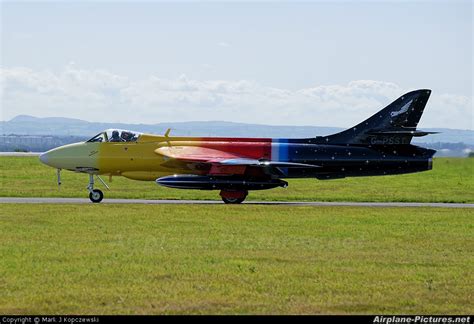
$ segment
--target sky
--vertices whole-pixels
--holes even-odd
[[[408,91],[427,87],[433,92],[419,126],[473,129],[473,6],[471,1],[400,1],[358,2],[344,1],[270,2],[156,2],[99,1],[49,2],[1,1],[0,85],[1,107],[0,120],[9,120],[17,115],[24,114],[40,117],[58,116],[105,122],[149,123],[184,121],[217,120],[277,125],[304,125],[349,127],[368,117]]]

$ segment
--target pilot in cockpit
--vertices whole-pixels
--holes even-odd
[[[129,142],[135,140],[134,135],[133,133],[126,131],[122,131],[121,136],[122,140],[126,142]]]
[[[110,142],[124,142],[124,139],[121,138],[118,131],[116,130],[115,129],[112,133],[112,135],[109,141]]]

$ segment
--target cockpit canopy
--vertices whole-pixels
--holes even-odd
[[[136,142],[142,133],[138,132],[131,131],[118,129],[108,129],[98,134],[86,142]]]

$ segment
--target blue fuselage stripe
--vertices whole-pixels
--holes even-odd
[[[279,160],[285,162],[289,161],[288,158],[289,158],[288,153],[288,144],[286,139],[279,139]]]
[[[285,162],[289,161],[289,147],[288,140],[286,139],[272,139],[272,160],[275,161],[280,161]]]

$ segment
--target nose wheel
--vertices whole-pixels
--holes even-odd
[[[89,184],[87,188],[89,192],[89,196],[90,200],[94,203],[100,203],[103,199],[104,195],[102,191],[98,189],[94,189],[94,176],[93,174],[89,174]],[[100,177],[98,177],[101,181],[107,188],[108,190],[108,187],[103,181]]]
[[[95,203],[100,203],[102,200],[104,196],[102,191],[97,189],[93,189],[89,194],[89,197],[92,202]]]

